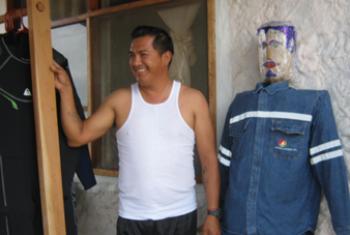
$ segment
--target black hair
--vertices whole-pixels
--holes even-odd
[[[169,34],[163,29],[157,27],[151,26],[142,25],[135,28],[134,28],[131,34],[131,38],[134,39],[145,36],[154,36],[153,44],[153,48],[157,50],[160,54],[162,54],[167,51],[170,51],[174,56],[174,49],[173,42]]]

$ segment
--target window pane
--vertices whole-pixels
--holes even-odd
[[[6,33],[5,28],[5,26],[2,22],[0,25],[0,34]]]
[[[54,20],[63,19],[61,18],[76,16],[87,12],[87,0],[52,0],[50,1],[51,13],[51,19]]]
[[[6,6],[6,1],[4,0],[0,0],[0,15],[4,15],[6,12],[7,7]]]
[[[81,24],[75,24],[71,25],[53,29],[52,32],[52,41],[53,47],[62,54],[68,59],[70,71],[79,96],[82,104],[86,109],[88,105],[88,93],[87,66],[87,34],[85,25]]]

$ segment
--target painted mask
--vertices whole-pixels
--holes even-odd
[[[259,66],[261,75],[264,81],[271,82],[275,82],[285,80],[289,80],[291,76],[293,60],[293,56],[295,51],[295,37],[296,35],[294,26],[286,22],[268,22],[270,23],[263,24],[257,31],[259,43]]]

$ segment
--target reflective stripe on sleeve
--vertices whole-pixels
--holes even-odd
[[[231,157],[232,156],[232,152],[226,148],[221,145],[219,147],[219,151],[224,155],[227,157]]]
[[[318,155],[310,159],[311,166],[312,165],[314,165],[324,161],[330,160],[336,158],[343,156],[343,152],[340,148],[340,150],[337,150]]]
[[[311,156],[315,155],[316,154],[325,150],[327,150],[332,148],[341,146],[341,143],[339,139],[331,141],[330,141],[320,145],[310,148],[310,152],[309,150]]]
[[[220,163],[225,166],[228,167],[230,166],[230,161],[225,158],[219,154],[218,157]]]

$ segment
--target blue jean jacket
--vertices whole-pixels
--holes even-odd
[[[299,235],[314,231],[316,226],[322,192],[326,197],[331,212],[333,228],[338,235],[350,235],[350,202],[346,166],[344,161],[341,143],[338,136],[328,92],[312,90],[298,90],[289,87],[287,81],[271,84],[258,84],[254,91],[249,91],[238,94],[232,103],[227,114],[218,156],[221,170],[222,189],[223,222],[222,226],[223,234],[232,235],[254,234],[265,235]]]

